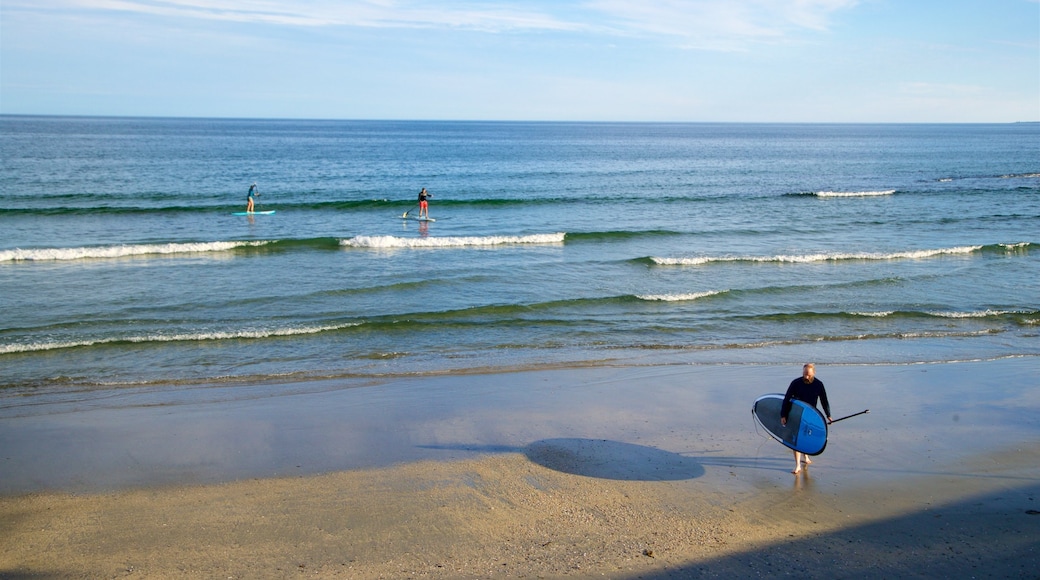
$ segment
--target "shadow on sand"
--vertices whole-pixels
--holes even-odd
[[[704,468],[694,459],[655,448],[614,441],[576,438],[543,439],[529,445],[522,450],[529,460],[546,468],[565,473],[597,478],[630,481],[668,481],[692,479],[702,476],[705,472]]]
[[[559,472],[589,477],[627,481],[671,481],[693,479],[704,475],[705,470],[697,460],[683,455],[651,447],[609,440],[578,438],[543,439],[523,447],[467,445],[438,445],[420,446],[427,449],[442,449],[482,453],[521,453],[534,463]]]
[[[980,496],[866,524],[808,534],[800,525],[815,527],[815,522],[792,523],[790,539],[748,550],[659,570],[615,577],[654,580],[689,578],[960,578],[1025,578],[1040,580],[1035,564],[1040,560],[1040,486],[1035,484]],[[705,474],[705,465],[739,466],[756,469],[787,470],[789,461],[707,456],[699,459],[650,447],[615,441],[579,438],[544,439],[523,447],[497,446],[434,446],[430,448],[486,453],[521,453],[534,463],[559,472],[595,478],[630,481],[672,481],[698,478]],[[812,484],[810,479],[795,478],[795,491]]]
[[[1040,578],[1036,563],[1040,561],[1040,485],[1023,489],[1007,490],[867,524],[848,527],[659,571],[640,574],[636,577],[646,580],[713,577],[730,578],[949,578]]]

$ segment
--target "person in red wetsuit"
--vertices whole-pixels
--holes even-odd
[[[815,377],[815,364],[808,363],[803,366],[802,376],[792,381],[787,390],[781,409],[781,424],[786,425],[788,415],[792,405],[792,400],[800,400],[816,408],[818,401],[822,403],[823,408],[828,424],[832,422],[829,403],[823,382]],[[803,461],[806,466],[812,463],[809,456],[794,450],[796,466],[792,473],[797,474],[801,472]]]

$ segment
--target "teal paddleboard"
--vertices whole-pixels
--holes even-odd
[[[276,210],[265,210],[267,211],[239,212],[235,212],[231,215],[239,216],[260,215],[269,215],[274,214]]]

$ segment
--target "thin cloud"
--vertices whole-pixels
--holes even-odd
[[[450,0],[435,3],[405,0],[47,0],[32,2],[25,0],[5,0],[8,8],[57,12],[67,9],[78,11],[124,13],[169,17],[301,27],[344,26],[387,28],[451,28],[495,32],[530,31],[580,31],[622,36],[652,36],[689,47],[723,50],[737,49],[750,42],[781,42],[795,31],[825,31],[834,13],[854,7],[860,0],[656,0],[652,2],[635,2],[631,0],[596,0],[523,3]]]
[[[582,24],[558,19],[546,13],[511,8],[504,3],[488,7],[488,3],[441,3],[433,7],[428,3],[388,0],[365,0],[343,1],[324,0],[295,2],[280,0],[53,0],[36,3],[14,0],[7,0],[25,10],[46,10],[50,12],[63,8],[81,11],[132,13],[156,16],[304,27],[335,26],[419,28],[439,28],[444,27],[495,32],[515,30],[576,30],[586,27]]]
[[[660,0],[653,2],[633,2],[626,0],[590,0],[586,5],[602,14],[619,29],[673,37],[694,48],[737,49],[749,43],[784,41],[795,31],[824,31],[828,29],[831,17],[834,13],[854,7],[859,0]]]

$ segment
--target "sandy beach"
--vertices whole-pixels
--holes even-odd
[[[754,427],[749,406],[759,394],[781,391],[800,371],[799,365],[609,367],[411,377],[375,384],[315,383],[96,393],[7,401],[0,413],[0,578],[206,577],[211,578],[479,578],[888,577],[1037,578],[1040,543],[1040,369],[1033,357],[980,362],[891,366],[817,365],[837,417],[870,408],[870,413],[831,426],[829,446],[802,475],[791,475],[792,454]]]

